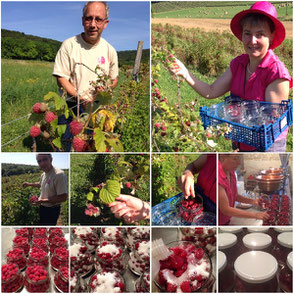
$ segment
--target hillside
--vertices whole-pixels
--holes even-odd
[[[21,32],[1,29],[2,38],[1,39],[1,43],[2,49],[1,54],[1,58],[10,59],[35,60],[54,61],[57,52],[60,47],[61,42],[54,40],[31,35],[27,35]],[[130,50],[128,51],[122,51],[118,52],[120,66],[125,65],[132,65],[134,62],[136,54],[136,50]],[[149,49],[144,49],[142,56],[142,62],[149,62],[150,51]]]
[[[35,173],[39,173],[41,172],[39,167],[37,166],[30,165],[18,164],[2,163],[2,177],[17,175],[28,174],[28,173],[32,174]]]

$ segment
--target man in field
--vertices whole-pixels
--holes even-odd
[[[52,166],[52,154],[37,154],[36,159],[40,168],[40,169],[45,172],[41,175],[40,182],[32,183],[26,182],[22,183],[24,188],[31,186],[32,187],[40,188],[41,192],[38,200],[33,203],[35,205],[39,205],[40,225],[56,225],[60,212],[61,206],[60,208],[61,203],[66,201],[68,194],[68,190],[67,181],[65,172]]]

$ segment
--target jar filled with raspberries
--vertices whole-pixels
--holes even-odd
[[[47,229],[45,228],[35,228],[33,235],[33,238],[43,238],[47,239]]]
[[[39,249],[35,247],[33,248],[32,248],[29,254],[28,262],[28,266],[36,264],[44,266],[44,268],[47,268],[49,264],[49,260],[47,252],[46,252],[41,249]]]
[[[54,282],[55,286],[59,292],[68,293],[69,291],[69,273],[68,266],[61,266],[58,271],[55,275],[54,278]]]
[[[23,250],[19,248],[14,248],[8,252],[6,256],[7,260],[7,263],[13,263],[17,265],[20,270],[20,271],[24,270],[27,264],[27,261]]]
[[[81,277],[76,274],[74,270],[70,269],[70,292],[72,293],[76,293],[87,292],[87,290],[85,286],[81,282]]]
[[[42,293],[47,292],[49,291],[50,281],[49,274],[48,272],[43,266],[39,265],[34,265],[27,267],[27,268],[25,276],[25,281],[24,283],[27,291],[31,293]]]
[[[37,248],[42,250],[46,252],[50,251],[49,250],[49,248],[47,238],[43,238],[39,237],[41,238],[33,238],[32,240],[31,247],[33,248]]]
[[[182,220],[183,220],[188,223],[192,223],[195,217],[199,216],[203,211],[203,199],[200,195],[196,195],[195,199],[194,197],[189,197],[185,200],[184,196],[180,197],[180,198],[177,203],[177,209],[178,213]]]
[[[125,249],[118,246],[118,245],[103,241],[102,241],[100,245],[98,247],[96,251],[96,261],[98,262],[102,269],[106,271],[111,270],[115,270],[122,274],[125,272],[126,268],[126,256],[124,250]]]
[[[19,269],[17,265],[13,263],[10,263],[2,265],[1,270],[2,288],[1,288],[3,293],[8,293],[19,292],[22,288],[24,283],[24,279],[22,274],[21,274]]]
[[[129,250],[132,250],[134,244],[143,240],[150,240],[150,228],[148,227],[129,227],[131,228],[127,228],[126,244]]]
[[[67,241],[64,237],[56,236],[52,239],[52,241],[50,245],[50,253],[53,254],[55,249],[61,247],[67,248]]]
[[[93,266],[93,259],[91,253],[90,253],[85,245],[81,243],[74,243],[70,248],[70,262],[71,270],[72,270],[79,276],[84,276],[86,275],[92,270]]]
[[[140,275],[145,272],[149,271],[150,263],[150,241],[143,240],[138,242],[137,242],[133,245],[133,249],[131,253],[130,252],[130,257],[128,262],[130,270],[134,273],[138,275]]]
[[[280,233],[277,237],[277,245],[274,247],[273,254],[276,258],[279,264],[281,265],[285,265],[286,263],[288,254],[293,251],[293,233],[291,232],[282,232],[284,233]]]
[[[51,245],[53,239],[55,236],[64,237],[64,234],[61,228],[50,228],[49,231],[49,235],[48,240]]]
[[[218,291],[223,293],[224,292],[232,292],[232,291],[234,287],[235,274],[234,273],[233,268],[228,266],[227,259],[226,255],[222,252],[218,250]]]
[[[123,228],[117,227],[105,227],[101,229],[101,239],[107,242],[111,243],[116,244],[121,247],[125,247],[125,231]]]
[[[16,236],[13,240],[13,247],[15,248],[19,248],[23,250],[25,255],[28,255],[30,248],[30,246],[28,238],[27,238],[20,236]]]
[[[58,270],[62,265],[68,264],[69,258],[69,251],[67,248],[61,247],[60,248],[56,248],[52,256],[50,261],[51,265],[54,270]]]
[[[97,234],[95,232],[94,228],[86,227],[77,227],[73,229],[73,234],[75,239],[79,241],[77,242],[81,241],[85,244],[90,252],[93,252],[99,244],[99,238]]]
[[[16,229],[15,232],[17,236],[21,236],[30,240],[31,238],[30,232],[29,232],[28,228],[19,228],[21,229]]]
[[[279,279],[280,287],[284,292],[288,293],[292,293],[292,286],[293,274],[292,270],[293,262],[293,252],[290,252],[287,257],[287,261],[286,265],[282,266],[281,270],[279,274]]]
[[[113,271],[104,271],[97,273],[96,273],[92,276],[90,280],[89,287],[90,293],[123,293],[125,289],[125,282],[123,277],[118,272],[111,270]]]

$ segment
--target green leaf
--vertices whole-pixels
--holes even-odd
[[[55,96],[55,104],[56,110],[58,110],[62,109],[67,105],[65,100],[61,97],[59,96]]]
[[[57,93],[53,92],[49,92],[44,96],[44,100],[47,101],[55,99],[56,97],[60,98],[60,97]]]
[[[94,197],[94,194],[91,192],[90,191],[87,195],[87,200],[92,201],[93,201]]]
[[[60,137],[65,133],[67,125],[65,124],[61,125],[57,125],[57,132]]]
[[[109,138],[105,140],[107,141],[106,142],[113,148],[113,151],[118,152],[124,152],[124,149],[122,144],[118,138]]]
[[[50,124],[54,130],[55,128],[56,130],[58,123],[58,118],[57,118],[51,122]]]
[[[51,142],[57,147],[60,148],[62,148],[61,137],[59,137],[55,139]]]
[[[105,152],[106,148],[105,139],[106,141],[106,139],[103,133],[99,128],[95,128],[94,130],[95,136],[94,134],[93,138],[95,142],[95,147],[97,152]]]
[[[31,115],[30,113],[29,120],[29,121],[34,123],[39,122],[44,118],[44,115],[40,114],[32,113]]]
[[[107,204],[111,203],[115,201],[115,198],[119,196],[121,191],[120,183],[118,181],[112,180],[107,180],[106,182],[106,186],[102,189],[101,190],[99,194],[99,198],[102,199],[100,200]]]
[[[112,103],[112,97],[111,93],[107,92],[103,92],[102,91],[98,92],[98,93],[96,97],[97,101],[100,105],[108,105]]]
[[[117,172],[116,174],[112,174],[110,177],[111,180],[114,180],[120,182],[121,178],[119,174]]]
[[[91,190],[95,191],[97,194],[100,189],[97,187],[92,187]]]

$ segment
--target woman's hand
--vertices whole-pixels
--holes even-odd
[[[184,194],[184,197],[187,198],[190,196],[195,197],[194,186],[194,177],[193,173],[189,170],[185,170],[185,172],[183,173],[179,179],[179,184],[180,188]]]
[[[173,65],[170,70],[171,70],[172,73],[178,76],[180,76],[187,80],[189,73],[189,72],[183,63],[179,60],[175,58],[173,62]]]
[[[256,215],[256,219],[260,219],[264,221],[268,219],[269,217],[269,215],[265,212],[257,212]]]

